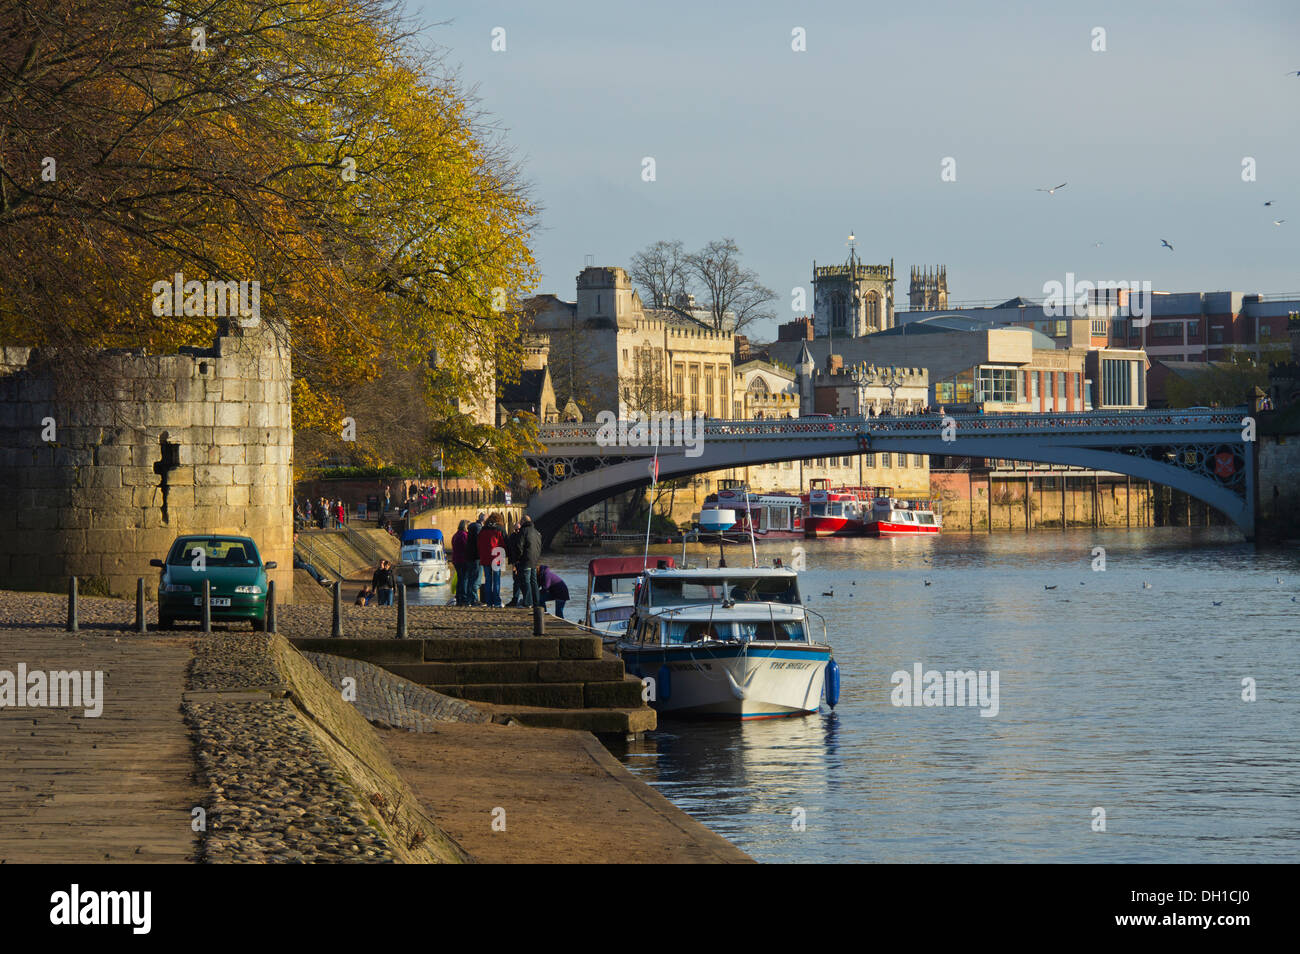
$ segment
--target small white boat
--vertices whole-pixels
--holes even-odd
[[[637,677],[654,679],[652,705],[664,714],[753,720],[810,714],[819,710],[823,692],[832,707],[839,701],[839,675],[820,617],[803,606],[795,570],[775,565],[771,567],[682,569],[676,568],[645,569],[643,582],[637,587],[635,608],[617,645],[628,671]],[[813,625],[820,631],[821,641],[813,639]]]
[[[591,560],[589,564],[586,613],[583,622],[587,626],[608,636],[621,636],[626,632],[628,620],[633,613],[635,588],[647,568],[659,566],[673,567],[675,563],[671,557],[605,557]]]
[[[450,584],[453,577],[452,568],[446,558],[442,532],[437,529],[406,530],[402,537],[399,561],[394,568],[397,581],[406,586],[429,586]]]

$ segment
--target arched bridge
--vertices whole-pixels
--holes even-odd
[[[659,480],[782,461],[883,452],[1009,459],[1116,472],[1174,488],[1215,507],[1253,540],[1255,505],[1255,443],[1247,439],[1246,408],[1205,411],[1108,411],[1038,414],[1010,413],[939,416],[802,418],[781,420],[704,421],[674,446],[659,446]],[[654,444],[627,424],[617,429],[591,422],[543,425],[538,436],[547,452],[529,459],[543,481],[526,508],[546,541],[583,510],[615,494],[650,485]],[[681,433],[661,436],[665,444]]]

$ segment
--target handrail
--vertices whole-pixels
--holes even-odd
[[[348,542],[366,558],[369,563],[378,566],[380,561],[387,558],[375,547],[355,530],[346,524],[342,529]]]
[[[327,554],[322,553],[310,542],[310,538],[300,533],[298,540],[294,542],[294,549],[303,551],[308,562],[323,572],[327,572],[341,580],[345,578],[341,567],[341,561],[336,555],[334,567],[330,565]]]

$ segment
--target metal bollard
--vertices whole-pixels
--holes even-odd
[[[71,576],[69,584],[69,599],[68,608],[67,631],[71,632],[75,632],[79,630],[77,600],[78,600],[77,577]]]
[[[405,583],[399,583],[397,611],[397,631],[396,638],[401,639],[407,638],[407,589]]]
[[[276,606],[276,585],[274,580],[269,580],[268,585],[267,598],[265,612],[266,631],[270,633],[277,633]]]
[[[211,633],[211,584],[209,579],[204,579],[201,603],[201,629],[203,633]]]
[[[533,605],[533,636],[543,636],[546,634],[545,629],[545,618],[544,607],[540,604]]]
[[[333,585],[333,613],[332,638],[339,638],[343,637],[342,618],[341,581],[335,581]]]
[[[145,618],[144,591],[144,582],[143,578],[137,578],[136,606],[136,631],[139,633],[147,633],[147,626]]]

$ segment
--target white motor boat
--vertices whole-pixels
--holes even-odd
[[[394,568],[397,581],[406,586],[429,586],[449,584],[453,578],[453,570],[446,557],[442,532],[437,529],[415,529],[405,531],[402,536],[399,562]]]
[[[675,566],[672,557],[606,557],[591,560],[589,564],[586,613],[583,620],[585,625],[607,636],[621,637],[627,630],[627,622],[633,611],[636,585],[647,568],[662,565],[668,567]]]
[[[635,594],[635,607],[617,644],[628,671],[639,678],[654,680],[651,704],[664,714],[752,720],[809,714],[819,710],[823,692],[832,707],[839,701],[839,673],[820,617],[803,606],[795,570],[775,565],[771,567],[682,569],[670,567],[646,569]],[[820,631],[821,641],[813,639],[814,626]]]

